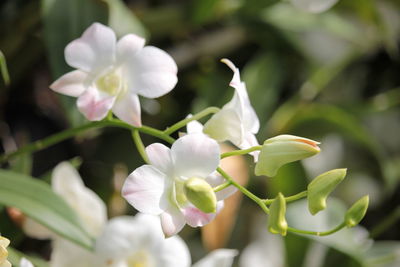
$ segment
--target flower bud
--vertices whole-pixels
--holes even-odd
[[[286,202],[283,195],[280,192],[276,198],[275,198],[270,207],[270,214],[268,222],[268,229],[271,233],[278,234],[285,236],[287,232],[287,228],[288,226],[285,218],[286,208]]]
[[[184,182],[184,189],[187,199],[196,207],[202,211],[206,213],[212,213],[216,212],[216,207],[217,199],[212,187],[204,179],[193,177]]]
[[[347,169],[335,169],[324,173],[316,177],[308,186],[307,199],[308,197],[308,207],[311,214],[314,215],[320,211],[326,209],[326,200],[329,195],[341,181],[345,178]]]
[[[290,135],[281,135],[268,139],[265,141],[261,150],[258,161],[255,168],[255,173],[257,176],[264,175],[272,177],[276,175],[277,171],[282,165],[309,157],[310,157],[320,152],[320,148],[318,146],[318,142],[308,139],[296,136]]]
[[[367,195],[360,199],[355,203],[348,210],[345,215],[345,222],[346,226],[350,228],[355,226],[362,220],[366,213],[368,207],[369,201],[369,196]]]

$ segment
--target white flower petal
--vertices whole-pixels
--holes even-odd
[[[94,23],[86,30],[81,37],[69,43],[65,49],[65,57],[68,64],[69,65],[78,69],[95,74],[100,72],[114,63],[115,59],[116,36],[112,29],[99,23]]]
[[[71,242],[60,238],[58,238],[53,241],[53,249],[51,255],[49,266],[54,267],[72,267],[70,266],[79,267],[102,266],[98,260],[98,257],[93,253]]]
[[[32,263],[28,260],[26,258],[22,257],[19,264],[19,267],[34,267]]]
[[[23,230],[27,236],[37,239],[41,240],[53,238],[55,235],[54,233],[44,226],[40,224],[28,217],[23,221],[22,228]]]
[[[189,205],[181,210],[187,224],[193,227],[200,227],[205,225],[212,221],[215,217],[217,213],[205,213],[200,210],[192,205]]]
[[[162,144],[158,143],[154,143],[146,147],[146,153],[150,161],[150,163],[162,172],[168,175],[172,173],[173,169],[172,161],[170,151],[170,149],[166,146]]]
[[[213,251],[207,255],[199,261],[195,263],[192,267],[231,267],[233,263],[234,257],[238,255],[238,251],[233,249],[218,249]]]
[[[172,157],[175,167],[175,174],[179,176],[188,178],[193,177],[205,178],[217,168],[219,164],[220,154],[220,149],[217,142],[203,134],[189,134],[180,138],[172,145],[171,152]]]
[[[167,93],[173,89],[177,82],[177,68],[176,64],[169,54],[158,48],[150,46],[146,46],[136,54],[135,58],[131,62],[127,62],[127,66],[130,79],[129,80],[129,88],[131,91],[148,98],[157,98]]]
[[[188,134],[195,133],[203,133],[203,128],[204,128],[202,124],[200,122],[196,121],[192,121],[188,123],[186,127],[187,128],[187,132]],[[191,115],[190,116],[191,118]]]
[[[157,215],[163,213],[162,206],[168,201],[166,195],[165,189],[166,185],[165,184],[167,179],[165,175],[152,165],[143,165],[132,172],[126,180],[122,189],[122,195],[133,207],[141,212]]]
[[[141,109],[139,99],[137,95],[136,94],[132,94],[128,92],[123,96],[119,96],[114,103],[113,107],[112,108],[113,113],[120,119],[136,127],[140,127],[142,126],[141,119]]]
[[[191,257],[187,246],[182,239],[178,236],[174,236],[164,240],[161,245],[160,251],[157,256],[159,257],[157,266],[170,267],[189,267],[191,263]]]
[[[87,231],[94,236],[97,236],[102,230],[107,220],[107,213],[105,204],[99,197],[98,195],[84,185],[77,171],[67,162],[62,162],[56,166],[52,174],[52,185],[53,191],[60,195],[75,211],[78,215]]]
[[[208,120],[204,126],[204,132],[212,138],[220,142],[228,140],[237,145],[241,143],[244,135],[242,126],[241,126],[239,114],[233,109],[224,108],[217,113],[212,116],[210,120]]]
[[[173,206],[169,206],[167,210],[163,213],[160,216],[162,229],[166,237],[169,237],[174,235],[181,231],[184,226],[186,223],[184,218],[181,212],[178,208]]]
[[[259,144],[254,134],[247,132],[243,141],[238,147],[242,149],[246,149],[249,148],[256,146],[260,145]],[[253,156],[254,160],[255,163],[256,161],[257,163],[260,152],[261,151],[256,151],[249,153],[249,154]]]
[[[117,97],[100,94],[98,90],[93,87],[89,87],[77,100],[77,106],[79,110],[88,120],[93,121],[97,121],[101,120],[107,116],[108,112],[112,107],[116,98]]]
[[[329,9],[339,1],[337,0],[291,0],[292,4],[296,7],[304,11],[312,13],[320,13],[325,11]]]
[[[117,61],[119,64],[134,56],[137,53],[143,48],[145,43],[145,39],[137,35],[133,34],[129,34],[124,36],[117,42]]]
[[[88,77],[87,73],[84,72],[79,70],[75,70],[67,73],[62,76],[50,85],[50,88],[56,92],[66,95],[70,96],[77,97],[83,93],[86,89],[86,85]]]

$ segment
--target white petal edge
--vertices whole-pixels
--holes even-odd
[[[74,167],[68,162],[63,162],[58,164],[53,171],[52,178],[52,186],[53,190],[62,197],[77,214],[82,222],[84,227],[91,235],[96,236],[101,233],[107,220],[107,212],[105,204],[95,192],[85,186],[80,176]]]
[[[233,249],[217,249],[208,254],[203,258],[199,261],[195,263],[192,267],[231,267],[233,263],[234,257],[238,255],[238,251]]]
[[[170,237],[176,234],[181,231],[186,223],[182,213],[181,212],[178,208],[171,205],[166,209],[166,211],[160,215],[161,225],[163,232],[166,237]]]
[[[125,95],[117,97],[112,108],[113,113],[120,119],[136,127],[140,127],[142,126],[141,117],[141,109],[140,105],[139,98],[136,94],[132,94],[128,92]]]
[[[112,29],[99,23],[93,23],[90,27],[85,30],[81,37],[68,44],[65,49],[65,56],[67,64],[75,68],[95,74],[100,72],[111,65],[115,63],[116,37]]]
[[[59,93],[70,96],[77,97],[81,95],[86,90],[86,86],[85,84],[87,81],[88,75],[84,72],[79,70],[75,70],[67,73],[62,76],[51,84],[50,88],[56,92]]]
[[[326,11],[336,4],[339,0],[291,0],[292,4],[297,8],[304,11],[311,13],[320,13]]]
[[[150,165],[143,165],[135,170],[129,175],[124,184],[122,190],[122,195],[134,208],[141,212],[156,215],[163,213],[164,211],[161,207],[168,201],[166,197],[165,186],[166,176],[156,168]]]
[[[136,54],[135,58],[126,64],[129,81],[129,90],[147,98],[156,98],[166,94],[174,88],[178,80],[177,77],[177,65],[170,55],[158,48],[151,46],[146,46]]]
[[[191,258],[188,247],[182,239],[178,236],[172,236],[172,237],[165,239],[159,252],[158,256],[159,258],[157,266],[170,267],[189,267],[191,264]]]
[[[19,267],[34,267],[32,263],[28,260],[26,258],[22,257],[19,264]]]
[[[132,57],[137,53],[143,48],[145,43],[145,39],[137,35],[133,34],[128,34],[124,36],[117,42],[117,64],[120,64]]]
[[[150,161],[151,165],[155,166],[159,170],[167,175],[172,174],[173,169],[173,165],[170,152],[170,149],[166,146],[162,144],[158,143],[154,143],[146,147],[146,153]]]
[[[189,134],[178,139],[171,147],[171,154],[175,168],[175,174],[183,178],[190,178],[192,177],[205,178],[214,171],[215,171],[219,164],[220,156],[220,149],[218,143],[214,140],[203,134]]]

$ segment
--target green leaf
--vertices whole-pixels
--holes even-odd
[[[8,259],[13,265],[14,266],[19,266],[19,263],[22,257],[26,258],[27,259],[32,262],[32,264],[36,267],[48,267],[49,265],[47,262],[39,258],[31,256],[24,255],[23,253],[13,248],[9,247],[7,249],[8,253]]]
[[[74,211],[57,195],[52,191],[50,186],[42,181],[33,178],[25,175],[5,170],[0,170],[0,203],[9,206],[16,207],[29,217],[53,231],[59,235],[79,245],[88,249],[92,249],[92,239],[89,235],[83,228]]]
[[[145,38],[148,38],[149,34],[148,32],[139,20],[129,8],[120,0],[103,0],[108,4],[109,8],[109,16],[108,25],[115,31],[117,36],[120,37],[129,33],[133,33]]]

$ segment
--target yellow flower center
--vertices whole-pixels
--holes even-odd
[[[148,252],[144,250],[142,250],[135,253],[127,259],[128,266],[131,267],[153,267],[154,265],[152,263],[150,256]]]
[[[120,92],[122,84],[121,77],[115,70],[104,75],[97,79],[96,84],[97,88],[101,91],[113,96],[117,95]]]

